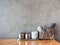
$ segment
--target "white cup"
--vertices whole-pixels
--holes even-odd
[[[37,39],[38,37],[38,31],[34,31],[32,32],[31,33],[31,38],[33,39]]]

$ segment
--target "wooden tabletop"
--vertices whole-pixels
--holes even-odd
[[[16,39],[0,39],[0,45],[60,45],[60,43],[55,40],[26,40],[28,41],[24,40],[19,41]]]

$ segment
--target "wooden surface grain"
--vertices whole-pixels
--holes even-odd
[[[60,45],[60,43],[55,40],[26,40],[28,41],[24,40],[19,41],[16,39],[0,39],[0,45]]]

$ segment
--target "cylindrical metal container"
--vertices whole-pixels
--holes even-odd
[[[24,32],[21,32],[19,35],[19,40],[24,39]]]
[[[25,34],[25,39],[28,40],[29,40],[31,36],[30,37],[30,32],[26,33]]]

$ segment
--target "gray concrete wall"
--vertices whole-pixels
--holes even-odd
[[[0,38],[14,38],[18,37],[19,32],[23,31],[27,32],[25,31],[29,31],[36,30],[37,26],[48,24],[53,23],[51,22],[56,22],[57,24],[56,37],[57,38],[59,39],[60,37],[60,0],[0,0]]]

